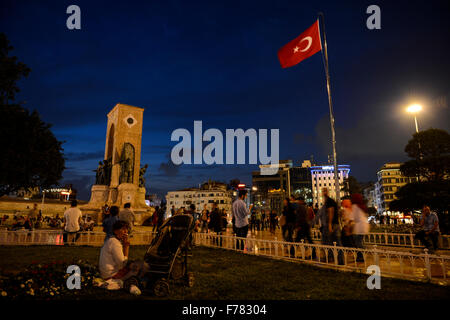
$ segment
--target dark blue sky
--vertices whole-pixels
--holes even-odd
[[[278,49],[299,35],[315,21],[320,10],[325,13],[330,68],[336,123],[338,162],[352,165],[352,174],[360,181],[374,180],[377,169],[385,162],[405,160],[404,147],[415,129],[413,117],[403,111],[409,103],[419,101],[425,108],[418,118],[420,130],[434,127],[449,130],[450,72],[449,50],[450,10],[445,1],[120,1],[6,1],[1,2],[0,27],[15,48],[12,53],[32,69],[30,76],[20,82],[21,91],[17,100],[26,102],[25,107],[38,110],[44,121],[51,123],[57,139],[64,140],[64,151],[67,159],[63,182],[73,182],[84,199],[88,198],[94,175],[92,171],[103,157],[106,132],[106,113],[118,102],[145,108],[141,162],[149,164],[147,187],[149,192],[163,194],[168,190],[193,186],[210,178],[227,182],[236,177],[247,183],[251,183],[251,172],[256,166],[209,166],[187,165],[176,167],[168,162],[171,148],[177,143],[169,141],[172,131],[180,127],[193,131],[193,120],[202,120],[204,129],[249,128],[280,128],[280,159],[291,158],[297,163],[313,155],[316,161],[323,164],[331,150],[327,97],[322,59],[320,53],[291,68],[281,69],[277,57]],[[81,30],[66,29],[66,7],[76,3],[81,9]],[[381,7],[381,30],[368,30],[366,8],[373,3]]]

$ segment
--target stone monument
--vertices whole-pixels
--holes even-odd
[[[89,203],[81,208],[83,212],[95,215],[97,214],[97,222],[101,221],[101,208],[105,203],[110,206],[115,205],[122,209],[125,203],[130,202],[138,223],[143,221],[151,212],[151,208],[145,204],[145,181],[143,177],[147,168],[147,164],[144,168],[140,168],[141,144],[142,135],[143,115],[144,109],[123,104],[117,104],[108,114],[104,161],[100,162],[97,169],[92,171],[96,172],[96,181],[91,190],[91,197]]]

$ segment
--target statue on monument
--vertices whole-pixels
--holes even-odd
[[[145,187],[145,180],[144,176],[146,171],[148,167],[148,164],[144,164],[146,165],[140,169],[139,176],[139,187]]]
[[[111,179],[112,163],[112,159],[106,159],[105,161],[104,159],[103,172],[105,184],[104,182],[105,185],[110,185]]]
[[[97,169],[92,171],[96,172],[96,177],[95,184],[97,185],[101,185],[105,184],[104,177],[104,166],[102,162],[103,161],[100,161]]]
[[[129,143],[125,143],[123,147],[122,155],[121,156],[121,160],[119,161],[121,169],[120,178],[120,183],[133,183],[134,160],[134,147]]]

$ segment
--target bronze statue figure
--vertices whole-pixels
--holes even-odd
[[[119,161],[121,169],[120,172],[120,183],[133,183],[134,163],[134,147],[129,143],[125,143],[122,150],[121,160]]]
[[[145,180],[144,176],[146,171],[148,167],[148,164],[144,164],[146,165],[140,169],[139,176],[139,187],[145,187]]]

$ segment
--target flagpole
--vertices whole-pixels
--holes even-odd
[[[335,184],[336,196],[336,201],[339,206],[340,204],[340,187],[338,169],[337,161],[336,142],[335,130],[334,121],[332,101],[331,94],[330,77],[329,72],[328,61],[327,46],[325,29],[324,14],[321,12],[319,12],[319,17],[322,17],[321,22],[322,28],[318,28],[324,31],[321,32],[321,39],[323,35],[323,47],[322,54],[324,62],[324,66],[326,75],[327,87],[328,98],[329,108],[330,121],[332,140],[333,157],[334,171]]]

